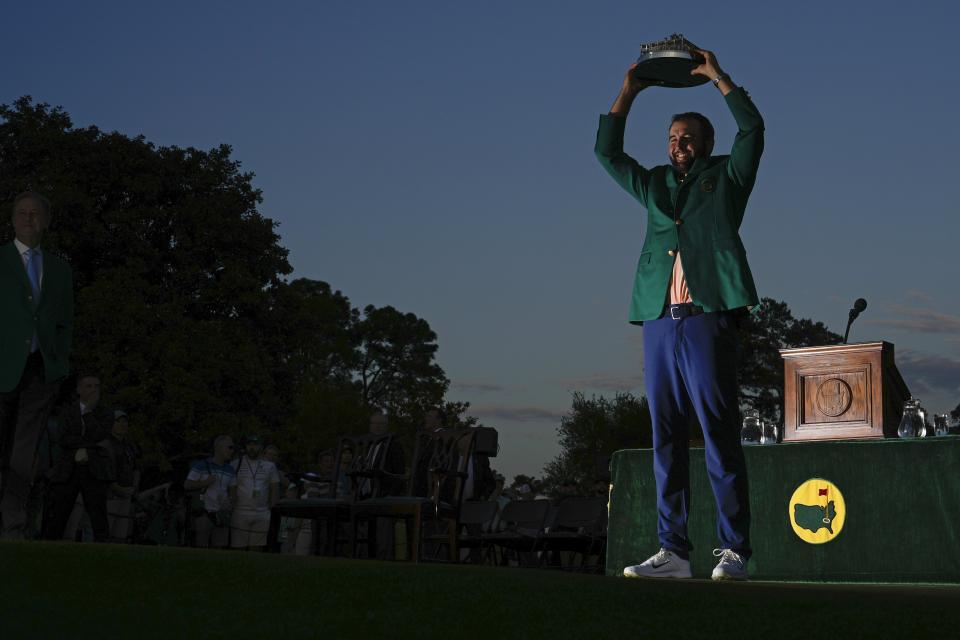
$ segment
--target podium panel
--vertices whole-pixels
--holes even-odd
[[[895,437],[904,401],[909,397],[909,392],[894,363],[894,346],[887,342],[848,344],[780,350],[785,369],[784,388],[784,441]]]

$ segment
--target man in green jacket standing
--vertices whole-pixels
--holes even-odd
[[[718,510],[719,563],[713,570],[712,579],[747,579],[746,565],[751,553],[749,538],[750,517],[745,462],[739,438],[739,410],[736,374],[737,318],[759,302],[739,233],[748,198],[753,188],[763,147],[763,120],[747,94],[723,72],[712,52],[698,50],[704,61],[690,72],[707,77],[723,96],[739,128],[730,156],[713,156],[714,130],[708,119],[695,112],[674,115],[668,133],[669,164],[646,169],[622,151],[626,118],[637,95],[649,85],[635,76],[635,65],[628,70],[621,91],[608,115],[601,116],[595,152],[608,174],[647,209],[647,230],[635,277],[629,321],[644,326],[645,385],[653,423],[654,467],[658,499],[658,532],[661,549],[646,561],[624,569],[624,576],[691,578],[687,521],[690,497],[688,420],[694,412],[703,428],[708,472]]]
[[[50,205],[46,198],[34,192],[25,192],[16,197],[13,204],[12,219],[15,235],[14,241],[0,247],[0,403],[0,537],[8,539],[22,538],[26,522],[26,505],[32,482],[37,445],[63,378],[67,375],[73,323],[73,287],[71,270],[65,262],[39,246],[51,220]]]

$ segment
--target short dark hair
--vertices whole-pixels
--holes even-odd
[[[443,408],[438,407],[431,409],[436,412],[441,425],[446,426],[447,422],[447,415]]]
[[[670,124],[671,128],[675,122],[680,121],[686,122],[695,121],[699,123],[703,137],[705,142],[709,143],[714,141],[715,135],[715,131],[711,122],[702,114],[695,112],[683,112],[685,113],[673,114]]]
[[[11,209],[12,212],[21,201],[29,199],[36,201],[42,206],[47,217],[49,218],[51,213],[51,206],[49,200],[41,194],[37,192],[28,190],[20,193],[15,196]]]
[[[85,378],[93,378],[97,380],[102,383],[102,377],[99,372],[93,369],[78,369],[75,375],[75,385]]]

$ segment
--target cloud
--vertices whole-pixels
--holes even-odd
[[[932,302],[935,300],[933,296],[930,295],[925,292],[917,290],[907,290],[904,295],[909,299],[919,300],[926,302]]]
[[[924,392],[946,391],[952,393],[960,393],[960,361],[939,355],[933,355],[911,350],[904,350],[897,353],[897,363],[906,383],[914,395],[917,391]]]
[[[875,320],[864,320],[864,322],[875,326],[882,326],[890,328],[920,333],[945,334],[960,334],[960,317],[942,313],[929,309],[902,307],[898,306],[893,309],[904,317],[897,319]]]
[[[576,390],[594,390],[619,392],[628,391],[636,391],[643,388],[643,378],[638,375],[623,376],[604,374],[595,374],[588,377],[567,381],[564,383],[566,388]]]
[[[451,387],[457,391],[479,393],[484,393],[504,391],[507,389],[504,386],[490,383],[474,382],[452,382]]]
[[[471,407],[468,413],[483,419],[489,419],[520,422],[557,422],[563,417],[563,412],[541,407],[511,407],[492,405]]]

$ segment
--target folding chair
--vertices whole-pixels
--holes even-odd
[[[548,500],[520,500],[508,503],[501,511],[497,532],[482,535],[483,543],[487,549],[488,559],[492,558],[495,564],[504,565],[508,564],[507,551],[513,551],[519,566],[532,566],[536,563],[523,561],[525,555],[529,560],[537,549],[538,538],[544,531],[546,521],[551,506]],[[501,551],[497,559],[497,549]]]
[[[483,562],[484,549],[483,534],[490,532],[491,527],[499,509],[498,503],[494,501],[464,501],[461,505],[459,525],[458,545],[461,551],[466,550],[470,551],[467,561],[474,564],[479,564]],[[425,542],[438,542],[442,543],[445,536],[424,535]]]
[[[603,497],[568,497],[558,503],[555,517],[549,529],[538,536],[537,548],[540,552],[541,565],[553,554],[560,559],[559,568],[571,569],[573,562],[564,567],[563,552],[571,552],[571,562],[578,553],[581,557],[579,569],[583,571],[588,556],[601,554],[605,541],[603,526],[605,521],[607,500]]]

